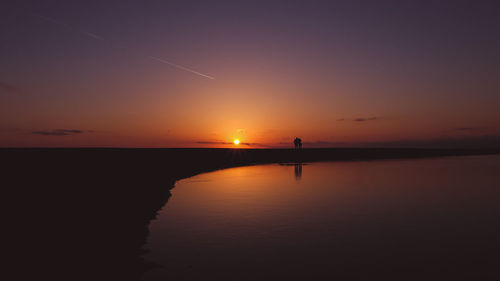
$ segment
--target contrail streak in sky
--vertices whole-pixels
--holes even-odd
[[[182,70],[190,72],[210,79],[215,79],[214,77],[207,75],[201,73],[196,71],[182,66],[165,60],[157,57],[151,56],[148,57],[148,58],[164,63]]]
[[[92,33],[88,32],[82,32],[86,35],[90,37],[98,40],[105,41],[105,39],[104,38]]]
[[[90,32],[83,30],[77,28],[64,22],[57,20],[53,18],[38,14],[32,13],[35,16],[46,21],[59,25],[61,25],[79,32],[79,33],[95,40],[104,41],[102,42],[113,43],[100,36]],[[172,62],[162,58],[154,56],[145,56],[145,58],[159,62],[176,68],[194,74],[210,79],[215,80],[215,78],[211,76],[204,74],[194,70]],[[131,48],[121,45],[114,44],[113,46],[131,50]]]

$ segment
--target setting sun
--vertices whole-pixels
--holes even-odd
[[[240,141],[237,139],[235,139],[234,142],[235,145],[239,145]]]

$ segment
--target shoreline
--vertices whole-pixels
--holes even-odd
[[[149,234],[148,226],[171,197],[170,190],[175,186],[175,182],[198,174],[227,168],[261,164],[330,161],[353,161],[426,158],[433,157],[500,154],[500,149],[388,149],[372,148],[306,149],[297,152],[291,149],[142,149],[74,148],[1,148],[0,157],[6,165],[3,171],[9,217],[14,223],[8,227],[15,232],[11,240],[17,247],[12,254],[15,260],[21,261],[15,271],[38,277],[48,275],[52,280],[83,279],[98,279],[139,280],[144,271],[155,266],[143,260],[143,246]]]

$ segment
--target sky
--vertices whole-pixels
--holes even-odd
[[[431,147],[471,147],[500,146],[500,5],[493,1],[133,1],[7,1],[0,2],[0,147],[230,147],[251,148],[290,147],[295,136],[302,138],[305,147],[386,146]],[[238,147],[232,142],[236,139],[240,140]]]

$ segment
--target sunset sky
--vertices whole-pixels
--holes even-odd
[[[500,4],[492,1],[89,1],[3,1],[0,5],[0,147],[104,146],[135,147],[236,147],[232,141],[239,138],[241,148],[289,147],[295,135],[301,137],[305,147],[390,146],[484,146],[500,143]]]

